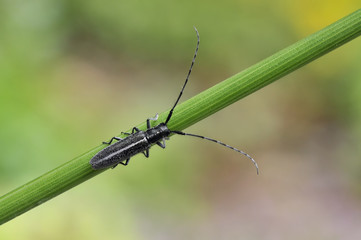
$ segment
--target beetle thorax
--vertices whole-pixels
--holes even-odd
[[[170,131],[165,123],[162,123],[154,127],[147,130],[146,131],[146,136],[149,142],[151,143],[155,143],[170,135]]]

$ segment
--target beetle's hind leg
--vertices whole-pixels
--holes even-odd
[[[132,132],[133,135],[135,132],[139,132],[141,130],[136,127],[133,127]]]
[[[123,138],[116,137],[112,137],[110,141],[108,142],[103,142],[103,144],[107,144],[110,145],[111,144],[113,140],[118,140],[118,141],[122,139]]]
[[[119,162],[119,164],[121,164],[125,166],[127,166],[130,159],[129,157],[128,159],[125,159],[127,160],[123,163],[124,162]]]
[[[133,127],[132,132],[130,133],[124,132],[122,132],[120,133],[128,136],[140,131],[141,130],[136,127]]]
[[[113,169],[119,164],[123,164],[121,165],[127,166],[130,159],[129,157],[128,159],[125,159],[127,160],[123,163],[124,162],[120,162],[113,166],[112,169]]]

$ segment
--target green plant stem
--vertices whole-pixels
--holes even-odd
[[[173,130],[182,130],[190,126],[225,107],[235,102],[269,84],[276,80],[349,41],[357,37],[361,34],[361,8],[355,12],[343,18],[329,26],[299,41],[283,50],[214,86],[177,106],[168,127]],[[42,203],[62,193],[104,171],[96,171],[91,168],[89,160],[106,145],[101,145],[18,188],[4,195],[0,199],[0,225]],[[168,113],[167,111],[160,114],[158,123],[164,121]],[[147,127],[144,122],[136,127],[138,127],[143,130]]]

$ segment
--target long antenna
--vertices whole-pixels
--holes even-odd
[[[250,155],[229,145],[224,143],[217,140],[202,136],[193,134],[186,133],[179,131],[171,131],[171,133],[175,133],[175,134],[191,136],[196,137],[207,140],[220,144],[235,151],[240,153],[250,159],[253,163],[256,168],[257,172],[257,176],[259,173],[258,164],[256,162]]]
[[[174,109],[178,103],[182,95],[189,78],[190,75],[197,56],[197,54],[199,47],[200,39],[198,31],[196,28],[196,27],[193,28],[195,29],[197,36],[197,44],[194,56],[186,78],[185,82],[179,95],[174,105],[170,111],[165,122],[165,124],[167,124],[171,118]]]

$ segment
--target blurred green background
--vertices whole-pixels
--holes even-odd
[[[261,173],[259,177],[249,160],[226,148],[202,140],[177,136],[168,141],[166,150],[152,147],[149,160],[142,155],[134,157],[127,168],[121,166],[100,175],[1,226],[0,239],[244,239],[361,239],[361,163],[360,158],[361,122],[361,39],[356,39],[333,52],[193,126],[185,131],[218,139],[247,152],[257,159]],[[152,116],[171,107],[184,81],[196,43],[193,25],[199,29],[201,40],[199,56],[183,98],[185,100],[358,9],[359,0],[327,1],[296,0],[252,1],[136,1],[0,0],[0,196],[111,138]]]

